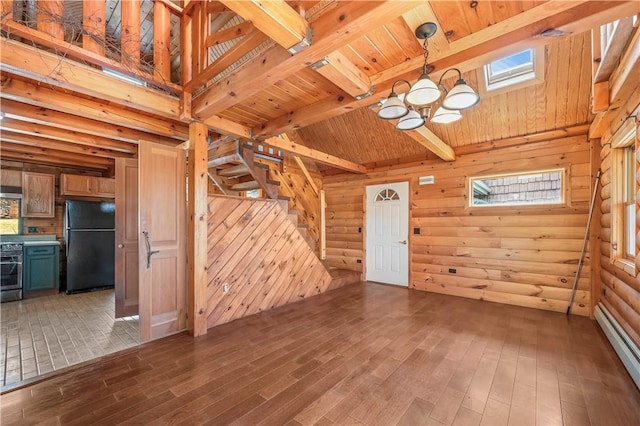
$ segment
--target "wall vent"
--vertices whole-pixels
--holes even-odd
[[[423,185],[434,184],[435,180],[434,176],[421,176],[423,177],[419,177],[419,185]]]

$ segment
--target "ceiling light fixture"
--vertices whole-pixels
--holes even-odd
[[[457,120],[462,117],[460,110],[471,108],[479,102],[480,97],[467,83],[462,77],[461,71],[456,68],[447,69],[441,76],[437,84],[431,80],[428,74],[430,70],[428,62],[428,39],[436,33],[437,27],[436,23],[429,22],[421,25],[414,31],[417,38],[423,40],[424,60],[422,74],[412,86],[407,80],[398,80],[393,83],[391,92],[378,112],[378,117],[382,119],[400,119],[395,128],[399,130],[413,130],[423,125],[429,117],[432,107],[441,97],[445,95],[431,121],[437,123],[449,123]],[[447,90],[442,82],[443,78],[450,71],[458,72],[458,78],[451,90]],[[397,83],[406,83],[409,87],[409,92],[402,100],[395,91]]]

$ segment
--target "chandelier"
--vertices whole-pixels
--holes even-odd
[[[459,120],[462,116],[460,111],[472,107],[478,103],[480,99],[479,95],[470,87],[462,77],[461,71],[456,68],[447,69],[441,76],[437,84],[428,75],[429,68],[428,61],[428,39],[436,33],[437,27],[436,23],[429,22],[421,25],[415,30],[416,37],[423,40],[424,62],[422,74],[412,86],[407,80],[399,79],[393,83],[391,92],[377,113],[379,118],[388,120],[399,119],[396,128],[404,131],[413,130],[425,124],[430,115],[433,105],[444,95],[443,99],[430,121],[437,123],[449,123]],[[449,91],[442,82],[444,76],[451,71],[458,72],[458,79]],[[409,88],[409,92],[402,100],[395,91],[396,85],[404,82]]]

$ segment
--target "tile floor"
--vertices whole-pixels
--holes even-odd
[[[139,344],[138,317],[114,318],[115,294],[113,289],[70,295],[62,293],[56,295],[0,304],[0,368],[2,375],[0,383],[3,387],[56,370]]]

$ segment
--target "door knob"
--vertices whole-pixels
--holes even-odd
[[[125,246],[122,244],[118,244],[117,248],[118,246],[118,248],[122,248]]]
[[[405,240],[401,241],[398,242],[398,243],[406,245],[407,243],[407,241]]]

